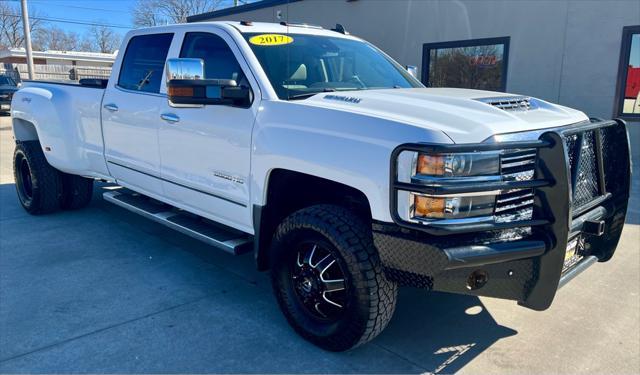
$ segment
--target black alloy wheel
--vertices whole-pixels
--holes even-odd
[[[300,244],[300,248],[295,254],[295,258],[291,263],[290,271],[296,295],[309,314],[320,320],[336,321],[344,311],[347,301],[347,293],[344,273],[337,259],[328,248],[328,244],[314,241],[307,241]]]

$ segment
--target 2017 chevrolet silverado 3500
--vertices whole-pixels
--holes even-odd
[[[333,31],[306,25],[235,22],[209,22],[135,30],[126,35],[109,80],[85,80],[78,85],[28,82],[14,95],[11,110],[16,145],[14,163],[17,193],[22,206],[32,215],[82,207],[90,203],[93,179],[109,180],[122,188],[104,192],[104,199],[234,254],[253,252],[259,270],[270,269],[275,296],[289,323],[301,336],[323,348],[339,352],[370,341],[383,330],[393,315],[399,284],[439,291],[509,299],[534,310],[548,309],[559,287],[594,263],[607,261],[614,254],[625,220],[630,188],[630,158],[626,125],[620,120],[591,119],[581,112],[528,96],[465,89],[425,88],[415,77],[376,47],[337,28]]]

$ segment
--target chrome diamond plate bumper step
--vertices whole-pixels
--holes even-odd
[[[159,202],[140,194],[116,191],[102,193],[105,200],[177,231],[234,255],[239,255],[251,251],[253,242],[251,236],[236,230],[197,216],[190,214],[168,205]]]

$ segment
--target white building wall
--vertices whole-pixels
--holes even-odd
[[[113,64],[113,62],[97,61],[73,60],[71,59],[62,59],[46,58],[46,65],[72,65],[88,67],[111,67]],[[75,61],[75,65],[74,62]]]
[[[306,0],[237,14],[216,19],[279,22],[284,20],[321,25],[330,29],[337,23],[343,24],[348,31],[374,43],[402,64],[422,67],[422,49],[424,43],[511,36],[507,84],[507,91],[530,95],[583,110],[592,116],[609,118],[613,115],[616,79],[623,26],[640,24],[640,0],[610,0],[606,1],[572,0],[540,1],[532,0],[454,0],[448,1],[432,0],[362,0],[349,2],[342,0]],[[281,19],[276,17],[279,11]]]

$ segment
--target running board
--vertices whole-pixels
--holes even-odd
[[[251,251],[253,242],[251,236],[237,230],[191,214],[160,202],[146,196],[135,193],[124,193],[117,191],[110,191],[102,194],[105,200],[177,231],[234,255],[239,255]]]

